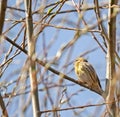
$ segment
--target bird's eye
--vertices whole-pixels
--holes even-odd
[[[79,61],[79,59],[76,59],[75,62]]]
[[[84,61],[84,62],[88,62],[85,58]]]

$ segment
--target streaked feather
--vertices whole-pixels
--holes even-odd
[[[74,64],[75,70],[76,75],[78,76],[78,80],[83,83],[87,86],[89,86],[89,88],[95,88],[99,90],[101,93],[102,90],[99,79],[95,71],[95,70],[90,63],[87,63],[89,62],[85,59],[80,57],[81,58],[77,58]]]

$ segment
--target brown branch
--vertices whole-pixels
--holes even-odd
[[[100,106],[102,106],[106,104],[107,103],[103,103],[99,104],[92,104],[81,106],[72,107],[60,109],[59,108],[55,108],[51,110],[47,110],[39,112],[41,113],[43,113],[41,114],[49,112],[62,111],[67,111],[75,109],[81,109],[89,107]]]
[[[117,11],[116,13],[115,8],[111,8],[112,5],[116,5],[118,1],[119,0],[109,0],[109,12],[108,27],[108,32],[109,42],[107,44],[107,49],[108,47],[107,54],[107,70],[106,68],[107,74],[106,72],[107,76],[107,80],[108,79],[106,87],[106,94],[107,92],[106,102],[112,101],[114,102],[115,98],[115,94],[114,96],[115,90],[116,78],[114,77],[115,71],[115,58],[116,42],[116,19]],[[116,109],[117,108],[115,104],[115,103],[111,103],[113,104],[107,105],[107,107],[109,114],[110,117],[115,117],[117,116]]]
[[[0,105],[2,112],[2,116],[4,117],[8,117],[8,115],[4,102],[2,97],[0,93]]]
[[[47,69],[55,74],[59,75],[60,77],[65,79],[74,83],[82,86],[88,89],[90,88],[88,87],[86,87],[83,83],[79,82],[76,80],[60,72],[56,70],[51,67],[50,68],[50,64],[46,62],[44,62],[41,60],[36,58],[36,60],[35,61],[41,65],[45,67],[47,68],[45,69]],[[22,48],[17,44],[8,38],[7,37],[8,42],[9,42],[19,49],[27,55],[28,55],[28,54],[27,50],[26,50]],[[98,90],[95,89],[89,89],[97,93],[102,96],[104,94],[102,94],[96,91]],[[6,39],[6,38],[5,37],[5,39]]]
[[[32,12],[32,0],[24,0],[25,5],[26,17],[26,33],[28,45],[28,53],[29,69],[29,74],[30,78],[31,92],[32,103],[33,111],[33,116],[36,117],[40,117],[40,115],[38,113],[40,109],[39,104],[39,100],[38,89],[36,69],[36,63],[34,59],[35,58],[35,54],[36,40],[37,39],[33,38],[33,27]]]
[[[4,25],[5,13],[6,12],[7,0],[0,0],[0,36],[2,34],[2,30]]]
[[[7,3],[7,0],[0,0],[0,38],[1,38],[3,28],[4,24],[5,15]],[[6,110],[5,104],[1,95],[0,93],[0,105],[2,112],[2,116],[7,117],[8,117],[7,108]],[[2,39],[0,39],[0,40],[1,40]]]
[[[94,0],[95,8],[96,17],[98,22],[98,27],[101,32],[101,35],[103,38],[105,46],[106,46],[106,41],[109,42],[109,39],[105,29],[102,23],[103,22],[99,22],[102,18],[101,19],[101,15],[99,7],[99,1],[98,0]]]
[[[82,106],[71,107],[67,108],[59,109],[61,108],[55,108],[51,110],[45,110],[38,113],[43,113],[41,114],[49,112],[63,111],[67,111],[75,109],[79,109],[88,108],[96,106],[104,106],[104,105],[113,103],[111,100],[109,103],[105,103],[95,104],[90,104]],[[114,99],[114,102],[117,102],[117,100],[115,101]]]

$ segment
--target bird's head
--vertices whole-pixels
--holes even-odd
[[[81,57],[80,57],[76,59],[75,62],[75,63],[78,62],[89,62],[87,60]]]

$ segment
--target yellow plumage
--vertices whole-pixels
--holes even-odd
[[[101,94],[103,91],[101,87],[99,79],[94,69],[90,63],[87,63],[89,62],[85,59],[81,57],[80,57],[76,59],[74,63],[75,72],[78,77],[78,81],[82,83],[86,86],[90,88],[88,89],[94,89],[95,87],[95,91],[96,90]]]

